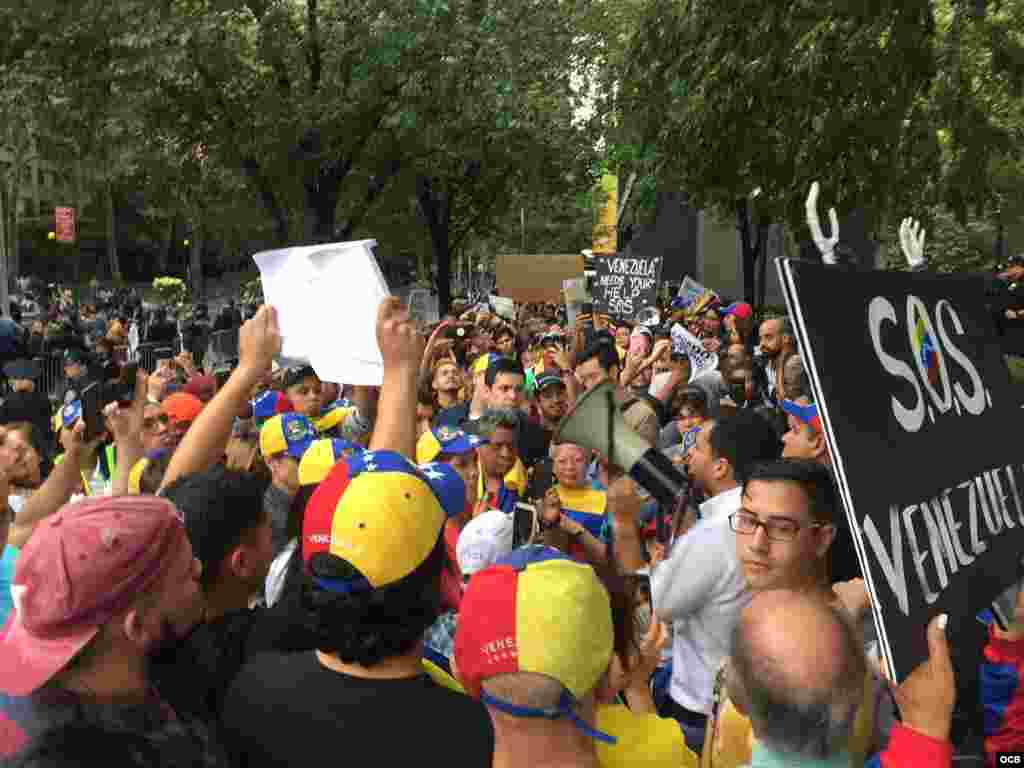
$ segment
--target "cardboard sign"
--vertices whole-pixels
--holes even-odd
[[[640,310],[655,306],[662,265],[661,257],[628,257],[618,254],[595,258],[594,301],[596,310],[614,318],[633,320]]]
[[[690,382],[699,376],[707,373],[717,368],[719,360],[717,353],[707,351],[700,340],[681,325],[677,323],[671,329],[672,352],[678,354],[686,354],[690,360],[691,369]]]
[[[584,272],[584,262],[582,254],[555,255],[507,254],[498,256],[496,260],[497,286],[501,295],[522,303],[539,302],[562,303],[562,282],[568,278],[582,277]]]
[[[983,280],[976,276],[864,271],[785,259],[776,262],[802,354],[812,385],[850,527],[869,591],[881,650],[891,676],[900,681],[928,656],[924,628],[935,613],[948,612],[952,646],[957,645],[957,627],[965,627],[1003,590],[1019,578],[1019,563],[1024,546],[1024,462],[1018,443],[1024,424],[1021,391],[1012,385],[985,301]]]
[[[74,207],[61,207],[54,208],[55,222],[55,239],[59,242],[73,243],[76,239],[76,212]]]

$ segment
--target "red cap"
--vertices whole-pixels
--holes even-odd
[[[350,468],[347,461],[342,460],[337,462],[324,478],[310,497],[303,516],[303,531],[301,545],[303,562],[308,563],[311,557],[315,554],[329,550],[334,517],[337,507],[351,480]]]
[[[212,376],[201,375],[192,377],[185,386],[183,391],[198,398],[201,402],[206,403],[212,399],[215,393],[216,387],[216,379]]]
[[[104,624],[130,608],[135,600],[160,579],[189,546],[185,528],[174,505],[161,497],[135,495],[86,499],[66,506],[39,524],[18,558],[11,590],[15,610],[0,641],[0,692],[21,697],[35,691],[63,669],[93,638]]]
[[[202,401],[194,395],[183,392],[176,392],[162,401],[162,407],[164,412],[169,418],[171,422],[186,422],[191,423],[199,414],[203,407]]]

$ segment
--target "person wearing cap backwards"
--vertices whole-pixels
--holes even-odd
[[[305,509],[312,494],[335,464],[364,451],[361,446],[336,438],[316,439],[304,452],[298,464],[298,490],[292,500],[288,516],[286,535],[288,540],[286,545],[274,559],[266,578],[265,591],[266,605],[272,606],[279,601],[286,591],[301,592],[303,565],[299,542],[305,527]]]
[[[608,675],[615,647],[610,596],[590,566],[574,561],[553,548],[532,546],[515,551],[471,577],[463,598],[454,645],[456,675],[468,694],[484,703],[494,727],[494,766],[598,766],[596,742],[615,743],[615,739],[595,728],[598,700],[611,697]]]
[[[535,386],[537,409],[541,425],[548,434],[549,441],[568,409],[569,401],[566,383],[562,376],[552,373],[545,373],[537,378]],[[571,378],[571,372],[566,371],[569,375],[565,378]]]
[[[63,357],[65,382],[59,400],[64,403],[68,402],[69,393],[74,392],[72,399],[77,399],[81,392],[92,380],[88,370],[88,356],[83,350],[73,348],[65,350]]]
[[[152,688],[147,673],[149,654],[187,634],[203,617],[199,583],[200,568],[174,505],[157,497],[128,496],[88,499],[64,507],[39,527],[20,555],[14,579],[15,613],[0,641],[0,692],[6,696],[0,716],[0,757],[21,759],[27,765],[79,765],[85,755],[105,755],[117,764],[160,766],[200,765],[229,766],[227,758],[207,724],[171,708]]]
[[[782,400],[781,407],[786,414],[788,430],[782,437],[783,446],[782,457],[811,460],[826,467],[832,473],[832,463],[817,406],[807,397],[800,397],[793,400]],[[863,576],[849,524],[845,514],[839,514],[836,520],[836,535],[829,554],[829,572],[833,581],[845,581]]]
[[[273,551],[276,558],[288,543],[292,502],[299,490],[299,463],[303,455],[317,437],[315,428],[309,419],[297,413],[286,413],[269,418],[260,429],[260,451],[270,471],[272,481],[265,494],[264,504],[271,521],[273,532]]]
[[[37,390],[37,382],[41,374],[41,370],[36,362],[28,360],[15,360],[3,366],[3,373],[7,377],[10,392],[0,401],[0,424],[23,421],[32,423],[47,447],[52,446],[53,438],[50,403],[46,394]]]
[[[459,536],[454,558],[461,578],[460,591],[464,590],[472,576],[511,552],[514,544],[514,517],[498,510],[488,510],[478,515],[466,524]],[[434,680],[447,687],[464,692],[453,676],[452,661],[458,616],[457,610],[450,610],[441,614],[425,634],[424,649],[424,667]]]
[[[441,501],[420,470],[400,454],[387,450],[370,450],[334,467],[310,498],[306,519],[328,519],[330,535],[319,551],[308,548],[309,602],[320,639],[317,653],[252,658],[237,676],[225,699],[222,720],[224,737],[237,763],[249,766],[307,766],[322,756],[324,743],[344,744],[347,753],[371,755],[381,765],[402,765],[422,758],[441,735],[457,729],[443,744],[444,764],[490,766],[494,742],[485,711],[477,703],[435,684],[422,670],[423,634],[441,613],[441,576],[446,557],[443,535],[446,514]],[[402,723],[402,738],[388,736],[387,723]],[[415,377],[409,393],[415,395]]]

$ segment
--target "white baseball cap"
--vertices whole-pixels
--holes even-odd
[[[511,552],[513,548],[513,516],[499,510],[489,510],[472,519],[460,532],[456,549],[458,564],[464,577],[470,576],[494,563],[501,557]]]

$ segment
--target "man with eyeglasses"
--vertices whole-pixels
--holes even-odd
[[[868,607],[867,601],[851,599],[853,592],[833,589],[828,573],[828,554],[836,534],[836,518],[843,513],[829,469],[814,460],[787,458],[758,465],[752,469],[743,487],[740,508],[729,516],[730,527],[735,534],[735,552],[748,587],[755,595],[782,589],[807,597],[838,610],[853,623],[859,620]],[[734,705],[726,683],[730,678],[726,664],[720,672],[715,686],[720,692],[713,709],[709,733],[714,734],[704,745],[715,768],[736,768],[751,761],[751,723]],[[871,746],[874,711],[873,686],[861,687],[861,703],[846,729],[844,764],[864,763]]]
[[[152,452],[171,447],[171,436],[168,430],[169,418],[163,410],[162,405],[157,402],[147,402],[144,408],[143,418],[142,441],[144,453],[148,455]]]
[[[702,488],[708,500],[700,505],[700,522],[673,542],[663,562],[657,552],[651,574],[653,610],[662,621],[672,621],[674,630],[672,678],[668,698],[659,714],[679,721],[689,747],[699,754],[703,747],[705,730],[712,705],[714,676],[729,651],[732,631],[750,596],[736,552],[735,535],[730,528],[729,517],[740,508],[742,484],[756,463],[778,459],[781,447],[772,426],[756,412],[747,410],[726,418],[704,423],[686,460],[691,480]]]

